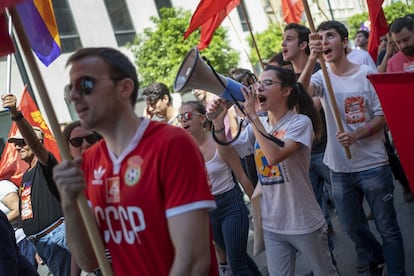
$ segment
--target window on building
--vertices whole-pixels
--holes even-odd
[[[245,10],[246,11],[243,0],[242,2],[241,0],[240,5],[238,5],[237,7],[237,11],[240,19],[241,25],[243,31],[246,32],[249,30],[248,25],[248,23],[246,18],[249,15],[244,13]],[[242,6],[241,5],[243,5],[244,9],[244,11],[243,10]]]
[[[158,12],[158,15],[160,15],[159,13],[160,9],[164,7],[167,8],[171,8],[172,6],[171,1],[169,0],[155,0],[155,4]]]
[[[126,4],[125,0],[104,0],[108,12],[117,42],[118,46],[123,46],[129,42],[133,42],[136,35],[129,12],[128,8]]]
[[[62,50],[62,53],[73,52],[83,47],[82,46],[81,41],[75,24],[73,18],[72,12],[68,4],[68,0],[53,0],[53,6],[56,20],[60,38]]]

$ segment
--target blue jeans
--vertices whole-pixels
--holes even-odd
[[[17,243],[20,252],[37,270],[38,264],[35,258],[36,252],[36,250],[32,243],[26,238],[24,238],[24,239]]]
[[[321,208],[326,220],[327,224],[331,224],[330,216],[329,211],[326,205],[327,197],[326,199],[324,188],[326,184],[330,185],[331,183],[329,169],[323,162],[324,152],[319,153],[312,153],[311,156],[309,172],[309,176],[315,195],[317,201]]]
[[[51,273],[55,276],[70,276],[71,259],[71,255],[68,248],[66,240],[65,231],[65,223],[63,223],[36,242],[34,243],[37,251],[39,255],[43,260],[48,267]]]
[[[394,188],[392,175],[389,165],[379,167],[359,172],[351,173],[343,173],[331,172],[332,193],[340,221],[344,230],[354,242],[357,248],[358,262],[357,266],[361,268],[366,267],[374,263],[381,263],[384,257],[389,275],[405,275],[405,260],[403,242],[402,237],[397,220],[393,200],[393,192]],[[367,219],[364,212],[362,203],[364,195],[369,205],[375,221],[376,227],[381,236],[383,242],[383,246],[379,243],[369,229]]]
[[[214,241],[221,249],[225,251],[232,271],[233,275],[261,275],[260,271],[255,263],[247,253],[247,246],[249,226],[248,210],[244,202],[242,192],[237,184],[232,190],[223,193],[216,196],[215,197],[217,208],[210,212],[210,219],[212,227]]]

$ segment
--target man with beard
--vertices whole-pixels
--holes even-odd
[[[392,23],[390,27],[390,31],[392,38],[397,46],[399,50],[393,57],[389,59],[387,66],[387,72],[398,72],[407,71],[408,67],[412,67],[411,71],[414,70],[414,22],[412,16],[407,16],[398,18]]]

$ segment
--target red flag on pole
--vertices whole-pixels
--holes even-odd
[[[391,132],[394,144],[399,156],[402,165],[410,184],[411,190],[414,191],[414,161],[413,157],[414,153],[414,148],[412,145],[414,138],[414,129],[408,126],[412,125],[411,116],[407,116],[404,114],[410,114],[414,100],[414,72],[403,72],[401,73],[392,73],[372,74],[367,76],[375,88],[382,106],[388,126]]]
[[[386,20],[384,12],[382,8],[383,0],[367,0],[368,9],[369,13],[369,19],[371,23],[370,26],[370,32],[368,46],[368,51],[375,62],[377,60],[378,50],[379,41],[381,36],[385,35],[388,31],[388,24]]]
[[[26,86],[22,95],[19,107],[25,118],[31,125],[40,127],[44,133],[44,146],[60,161],[61,159],[58,147],[56,141],[41,114],[38,108],[29,93]],[[23,161],[20,158],[13,144],[6,143],[0,162],[0,179],[8,179],[12,181],[20,187],[22,174],[28,169],[28,165]],[[13,122],[9,132],[9,137],[14,136],[17,131],[17,125]]]
[[[224,19],[240,2],[240,0],[224,0],[220,1],[214,0],[201,0],[196,10],[192,16],[190,24],[187,30],[184,35],[184,40],[194,31],[201,26],[200,41],[198,45],[199,50],[206,48],[209,44],[215,31]]]
[[[284,20],[287,24],[292,23],[300,23],[304,9],[303,2],[300,0],[282,0],[282,4],[283,18]]]
[[[0,11],[0,57],[5,56],[14,52],[15,50],[14,46],[9,34],[8,27],[8,22],[4,11]]]

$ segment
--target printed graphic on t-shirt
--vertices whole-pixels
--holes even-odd
[[[345,99],[344,103],[345,111],[346,123],[348,124],[352,124],[365,122],[366,118],[365,117],[365,102],[363,97],[362,96],[359,96],[355,97],[350,97]]]
[[[21,200],[21,219],[24,220],[33,218],[33,212],[31,199],[31,195],[32,181],[28,181],[28,182],[23,183],[22,187]]]
[[[280,163],[275,165],[269,165],[267,160],[258,143],[255,143],[255,160],[260,181],[261,185],[270,185],[281,184],[285,182],[284,176],[281,169]],[[285,130],[281,130],[273,132],[273,136],[279,138],[283,138],[285,135]]]
[[[143,159],[139,156],[133,156],[129,158],[127,162],[128,166],[126,170],[124,179],[127,186],[133,186],[137,184],[141,176],[141,166],[143,162]]]
[[[117,176],[115,177],[107,178],[106,181],[106,202],[109,203],[119,203],[120,201],[120,180],[119,176]]]

